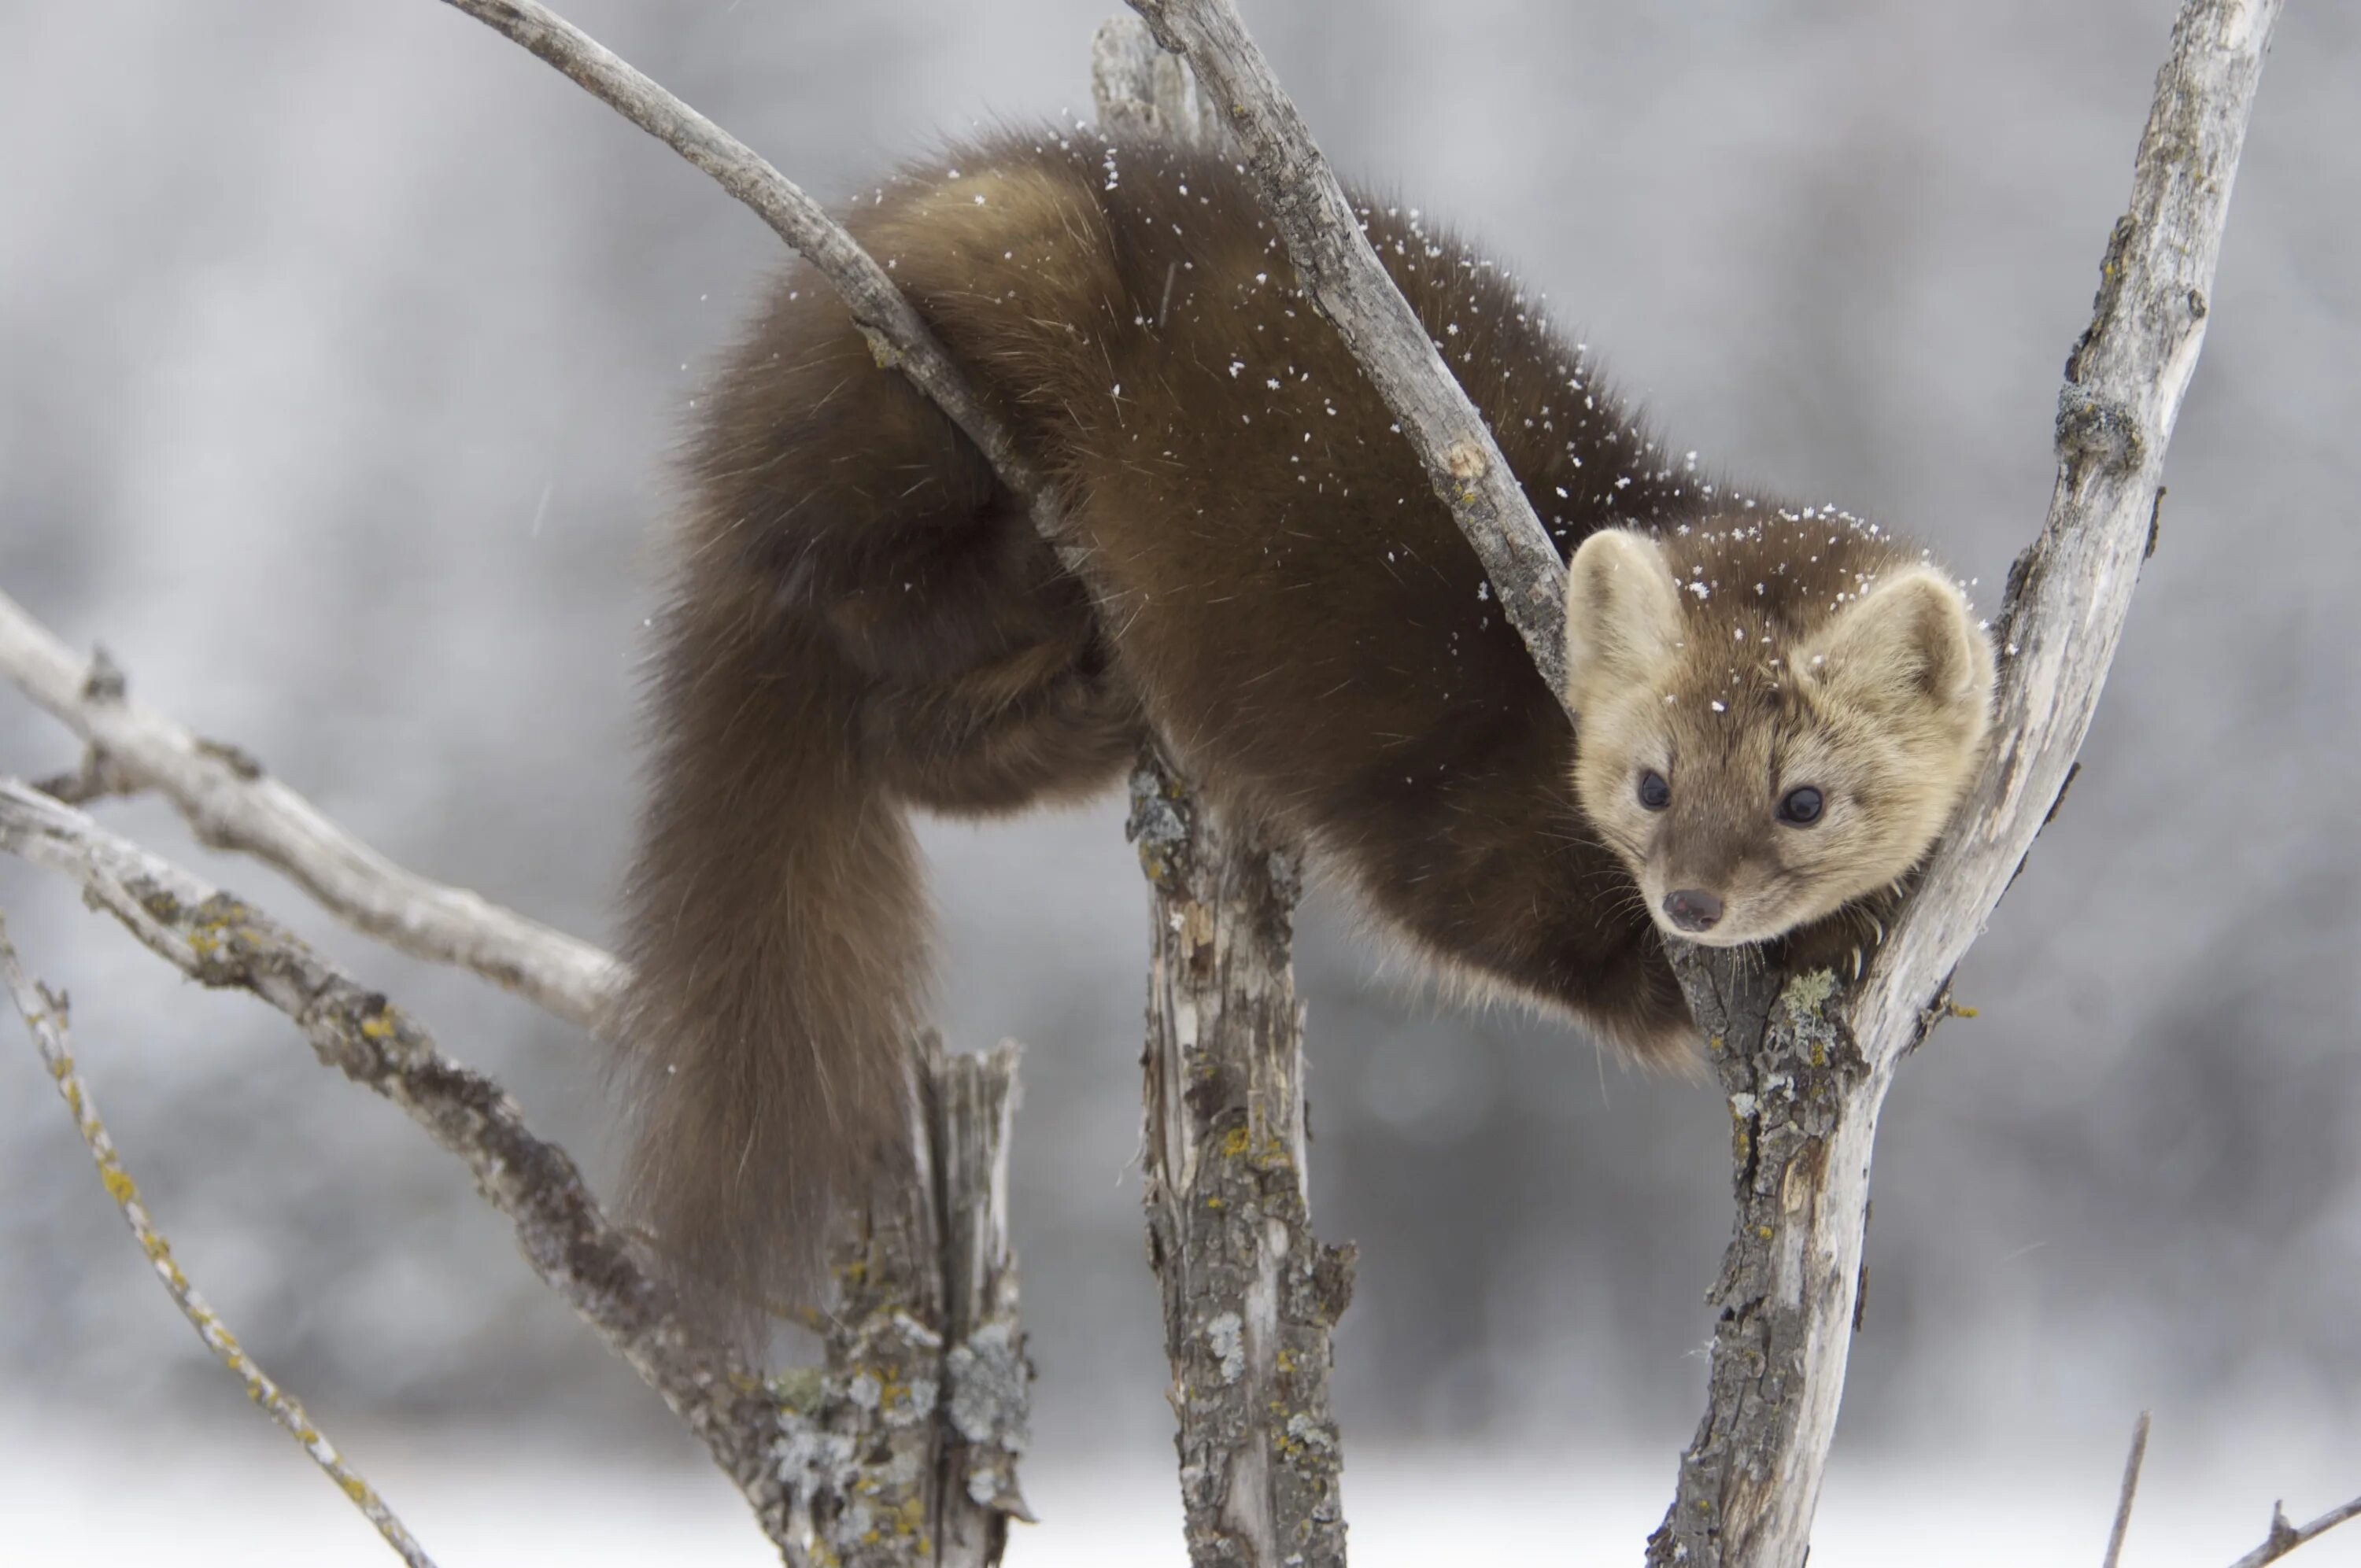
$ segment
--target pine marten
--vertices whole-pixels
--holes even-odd
[[[896,175],[844,214],[1055,487],[1055,546],[949,420],[873,351],[818,275],[795,267],[701,400],[653,669],[652,773],[624,915],[632,980],[619,1031],[638,1095],[633,1201],[698,1295],[743,1303],[807,1286],[825,1217],[905,1142],[907,1071],[928,970],[928,916],[907,808],[977,817],[1095,795],[1119,781],[1151,731],[1219,806],[1283,836],[1449,977],[1554,1010],[1642,1059],[1689,1052],[1695,1032],[1664,944],[1815,940],[1909,873],[1944,823],[1981,753],[1994,667],[1960,588],[1914,548],[1844,513],[1740,494],[1651,437],[1507,272],[1404,207],[1356,197],[1368,237],[1471,397],[1569,565],[1570,725],[1373,388],[1302,294],[1238,167],[1221,156],[1074,131],[999,135]]]

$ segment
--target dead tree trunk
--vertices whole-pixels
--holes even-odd
[[[1346,1533],[1340,1500],[1341,1451],[1330,1403],[1331,1328],[1349,1299],[1353,1253],[1319,1245],[1309,1222],[1302,1014],[1290,971],[1293,912],[1301,890],[1292,855],[1206,809],[1166,759],[1151,752],[1133,774],[1128,829],[1150,887],[1151,945],[1144,1072],[1143,1162],[1150,1258],[1161,1288],[1188,1549],[1196,1568],[1344,1568]],[[1093,40],[1093,93],[1102,123],[1133,134],[1200,141],[1221,134],[1185,63],[1162,50],[1135,17],[1104,23]]]

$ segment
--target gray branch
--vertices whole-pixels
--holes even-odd
[[[330,912],[357,929],[414,957],[464,967],[576,1025],[595,1028],[619,989],[621,973],[616,959],[591,945],[493,904],[474,893],[434,883],[395,864],[333,822],[239,747],[204,739],[130,696],[123,674],[103,656],[84,662],[5,594],[0,594],[0,674],[86,742],[81,772],[59,782],[76,801],[152,789],[166,796],[206,846],[252,854],[293,880]]]
[[[1192,1564],[1344,1568],[1340,1442],[1329,1399],[1332,1328],[1350,1299],[1353,1252],[1320,1245],[1309,1223],[1301,1014],[1290,969],[1293,908],[1301,888],[1291,856],[1206,814],[1165,766],[1151,757],[1133,774],[1130,829],[1149,884],[1152,938],[1144,1080],[1143,1164],[1151,1262],[1161,1286],[1188,1545]]]
[[[1738,1220],[1711,1301],[1718,1308],[1707,1414],[1681,1462],[1675,1501],[1650,1544],[1650,1563],[1792,1568],[1803,1563],[1853,1331],[1875,1122],[1897,1062],[1948,1010],[1947,979],[1991,914],[2059,795],[2089,725],[2142,562],[2164,453],[2202,339],[2223,225],[2263,56],[2281,0],[2191,0],[2180,15],[2137,155],[2131,207],[2111,236],[2092,321],[2070,359],[2056,433],[2060,466],[2048,525],[2020,565],[1996,631],[2004,653],[1993,756],[1858,983],[1841,987],[1827,970],[1793,978],[1752,968],[1746,954],[1694,948],[1675,959],[1733,1110]]]
[[[2282,1505],[2275,1502],[2271,1524],[2263,1544],[2234,1563],[2231,1568],[2263,1568],[2343,1523],[2361,1515],[2361,1497],[2357,1497],[2299,1528],[2286,1518]],[[2143,1410],[2137,1420],[2119,1493],[2119,1500],[2102,1568],[2117,1568],[2122,1557],[2149,1434],[2150,1413]]]
[[[788,1379],[806,1425],[791,1432],[784,1453],[798,1487],[797,1532],[828,1550],[813,1561],[850,1568],[983,1568],[1001,1563],[1010,1519],[1029,1519],[1014,1468],[1027,1441],[1030,1369],[1016,1320],[1016,1274],[1007,1231],[1007,1156],[1019,1051],[1012,1043],[986,1056],[947,1057],[931,1036],[923,1052],[928,1089],[916,1111],[916,1179],[902,1191],[879,1196],[862,1223],[849,1228],[835,1255],[839,1298],[828,1318],[826,1370]]]
[[[2118,1504],[2102,1568],[2118,1568],[2128,1528],[2143,1465],[2151,1425],[2151,1413],[2144,1409],[2137,1418],[2120,1487]]]
[[[745,1494],[774,1541],[786,1546],[786,1497],[770,1456],[780,1431],[776,1406],[758,1377],[730,1352],[687,1327],[665,1291],[642,1267],[627,1235],[602,1214],[567,1155],[527,1128],[515,1104],[497,1083],[441,1054],[426,1031],[380,994],[359,985],[255,908],[101,828],[89,817],[10,779],[0,778],[0,848],[74,879],[90,905],[113,916],[144,945],[205,986],[246,990],[295,1020],[321,1061],[391,1102],[469,1167],[479,1192],[511,1220],[525,1260],[673,1409]]]
[[[832,1335],[824,1370],[766,1381],[734,1353],[688,1324],[625,1234],[602,1213],[566,1152],[534,1135],[499,1084],[440,1053],[428,1033],[383,996],[357,983],[252,906],[105,830],[83,814],[14,780],[0,776],[0,849],[69,876],[141,942],[203,985],[247,991],[295,1020],[321,1060],[396,1104],[470,1168],[479,1193],[511,1219],[526,1262],[663,1398],[736,1484],[791,1568],[986,1568],[998,1562],[1006,1516],[1025,1517],[1013,1470],[1025,1436],[1027,1368],[1016,1323],[1016,1262],[1006,1242],[1006,1158],[1016,1054],[1012,1047],[982,1059],[928,1053],[916,1133],[919,1165],[935,1175],[869,1218],[868,1233],[897,1225],[922,1243],[878,1254],[857,1324],[890,1321],[910,1347],[898,1379],[881,1376],[880,1335]],[[855,1438],[885,1427],[913,1431],[917,1442],[886,1450]],[[917,1513],[882,1515],[875,1498],[916,1498]]]
[[[1246,173],[1285,243],[1301,286],[1337,332],[1400,425],[1433,487],[1478,556],[1505,611],[1554,692],[1565,702],[1564,626],[1565,567],[1486,425],[1369,244],[1337,180],[1229,0],[1128,0],[1164,49],[1185,58],[1222,109]]]
[[[433,1561],[387,1504],[314,1424],[301,1404],[258,1365],[181,1267],[169,1242],[148,1215],[144,1199],[124,1166],[76,1065],[70,1040],[67,1000],[27,976],[9,939],[5,918],[0,918],[0,987],[7,990],[97,1167],[103,1183],[169,1295],[206,1347],[241,1382],[253,1403],[286,1431],[368,1521],[409,1568],[434,1568]]]
[[[2233,1564],[2231,1568],[2260,1568],[2276,1562],[2336,1527],[2361,1515],[2361,1497],[2356,1497],[2302,1526],[2295,1527],[2285,1516],[2280,1505],[2274,1506],[2273,1518],[2265,1543]]]
[[[1187,1547],[1195,1568],[1345,1568],[1346,1530],[1341,1508],[1341,1447],[1330,1401],[1331,1329],[1350,1299],[1352,1251],[1322,1247],[1312,1229],[1308,1196],[1302,1013],[1294,993],[1290,948],[1300,883],[1291,854],[1210,813],[1153,750],[1132,776],[1128,830],[1149,883],[1150,948],[1142,1157],[1150,1261],[1160,1283]],[[1160,49],[1135,17],[1103,23],[1093,42],[1093,97],[1101,122],[1181,142],[1219,137],[1186,64]]]
[[[444,0],[533,52],[702,170],[752,211],[840,293],[880,367],[898,369],[975,444],[1003,484],[1027,503],[1037,527],[1055,543],[1049,488],[999,417],[977,396],[933,333],[885,271],[810,197],[750,148],[561,16],[533,0]]]

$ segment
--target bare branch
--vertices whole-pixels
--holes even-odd
[[[296,1020],[322,1061],[393,1102],[471,1168],[479,1192],[512,1220],[526,1261],[675,1410],[736,1484],[792,1568],[894,1568],[921,1561],[934,1568],[986,1568],[998,1562],[1007,1518],[1027,1516],[1014,1469],[1025,1442],[1028,1372],[1017,1327],[1016,1260],[1007,1242],[1006,1165],[1017,1053],[1013,1045],[983,1058],[927,1053],[917,1135],[918,1168],[934,1173],[872,1214],[925,1243],[878,1255],[864,1277],[869,1310],[839,1319],[828,1371],[765,1383],[727,1346],[710,1341],[680,1317],[667,1290],[641,1263],[631,1237],[603,1216],[566,1153],[533,1135],[500,1085],[440,1054],[428,1034],[379,994],[364,990],[252,907],[102,828],[85,816],[14,780],[0,777],[0,849],[74,877],[90,901],[201,984],[247,990]],[[874,1505],[906,1479],[905,1453],[858,1437],[878,1422],[912,1432],[931,1480],[915,1492],[925,1530],[868,1538],[883,1518]],[[883,1322],[910,1340],[911,1369],[900,1403],[880,1405],[876,1333],[846,1332]]]
[[[2150,1412],[2143,1410],[2137,1419],[2123,1476],[2118,1503],[2103,1568],[2118,1568],[2142,1468],[2150,1429]]]
[[[1030,1368],[1016,1321],[1016,1277],[1006,1230],[1006,1166],[1018,1050],[1012,1043],[986,1055],[947,1056],[930,1036],[921,1056],[928,1089],[918,1107],[914,1180],[877,1199],[835,1252],[840,1292],[826,1321],[827,1364],[812,1395],[797,1403],[810,1423],[786,1445],[787,1464],[804,1477],[797,1523],[815,1543],[814,1560],[849,1568],[989,1568],[1002,1560],[1011,1519],[1031,1519],[1017,1486],[1015,1464],[1027,1441]]]
[[[1045,490],[1038,470],[1017,447],[1004,423],[977,397],[927,324],[885,272],[820,206],[751,149],[568,22],[533,0],[445,0],[532,51],[704,171],[760,217],[836,288],[864,334],[880,366],[898,368],[974,442],[1002,482],[1033,507],[1037,524],[1047,526]]]
[[[1198,1568],[1256,1564],[1345,1568],[1346,1529],[1341,1508],[1341,1446],[1330,1400],[1331,1329],[1350,1299],[1353,1251],[1320,1245],[1310,1221],[1302,1014],[1294,993],[1290,948],[1300,883],[1291,856],[1210,815],[1152,747],[1131,779],[1130,837],[1150,884],[1150,957],[1141,1157],[1151,1263],[1161,1287],[1188,1552]],[[1093,93],[1100,120],[1183,143],[1216,137],[1189,68],[1127,16],[1103,23],[1093,41]]]
[[[1161,1283],[1188,1547],[1198,1568],[1241,1563],[1344,1568],[1346,1533],[1341,1506],[1341,1447],[1329,1398],[1332,1328],[1350,1300],[1354,1252],[1321,1246],[1310,1226],[1301,1023],[1290,965],[1293,905],[1301,890],[1291,857],[1210,817],[1158,760],[1147,759],[1133,777],[1130,830],[1151,887],[1152,938],[1142,1161],[1152,1264]]]
[[[385,998],[357,984],[259,912],[15,780],[0,778],[0,848],[72,877],[90,904],[112,915],[146,946],[203,985],[247,990],[295,1020],[321,1060],[393,1102],[470,1168],[478,1191],[511,1219],[527,1262],[681,1417],[745,1495],[772,1541],[789,1547],[788,1498],[772,1456],[781,1434],[780,1413],[771,1393],[730,1350],[705,1340],[679,1317],[667,1292],[641,1265],[627,1236],[602,1214],[566,1154],[533,1135],[500,1085],[441,1054],[427,1033]]]
[[[2263,1568],[2345,1522],[2361,1516],[2361,1497],[2356,1497],[2298,1529],[2286,1519],[2282,1506],[2275,1503],[2273,1519],[2265,1543],[2233,1564],[2231,1568]]]
[[[2271,1526],[2263,1545],[2233,1564],[2231,1568],[2263,1568],[2347,1520],[2361,1516],[2361,1497],[2357,1497],[2298,1529],[2286,1519],[2282,1504],[2275,1503]],[[2136,1492],[2150,1429],[2150,1413],[2143,1410],[2136,1420],[2120,1490],[2119,1500],[2103,1568],[2118,1568]]]
[[[1433,488],[1477,553],[1502,606],[1552,689],[1564,702],[1564,565],[1481,418],[1370,246],[1338,181],[1244,25],[1232,0],[1128,0],[1164,49],[1185,57],[1222,107],[1251,181],[1282,236],[1302,289],[1330,321],[1405,432]]]
[[[313,1423],[302,1406],[255,1363],[180,1266],[166,1238],[152,1223],[137,1189],[122,1163],[71,1056],[66,998],[39,986],[25,972],[0,916],[0,983],[5,983],[96,1165],[102,1180],[171,1299],[204,1344],[244,1385],[251,1400],[286,1431],[359,1510],[410,1568],[434,1568],[433,1562],[389,1507]]]
[[[154,788],[172,802],[201,841],[211,847],[250,853],[287,875],[346,923],[414,957],[462,966],[577,1025],[594,1028],[619,989],[621,973],[616,960],[597,948],[466,892],[404,871],[334,823],[238,748],[203,739],[128,695],[124,675],[102,654],[85,663],[5,594],[0,594],[0,674],[81,737],[90,748],[73,793],[80,798]]]
[[[2263,58],[2281,0],[2191,0],[2180,14],[2137,156],[2131,208],[2112,233],[2093,320],[2070,358],[2057,425],[2060,469],[2047,527],[2024,561],[1998,631],[2005,653],[1992,759],[1859,984],[1839,990],[1833,976],[1766,974],[1730,950],[1690,949],[1675,959],[1731,1102],[1736,1129],[1738,1223],[1711,1299],[1718,1308],[1707,1415],[1682,1459],[1675,1502],[1651,1543],[1650,1563],[1793,1568],[1803,1561],[1848,1359],[1876,1120],[1897,1061],[1945,1012],[1947,978],[1999,900],[2069,773],[2118,640],[2150,531],[2159,466],[2202,339],[2223,225]]]
[[[1126,13],[1105,20],[1094,32],[1092,46],[1094,110],[1102,126],[1110,132],[1139,138],[1212,148],[1226,145],[1227,133],[1217,107],[1202,90],[1186,61],[1159,47],[1145,22]]]

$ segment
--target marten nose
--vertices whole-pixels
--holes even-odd
[[[1710,893],[1695,888],[1671,892],[1663,902],[1665,913],[1677,927],[1686,931],[1703,932],[1716,924],[1723,912],[1722,900]]]

